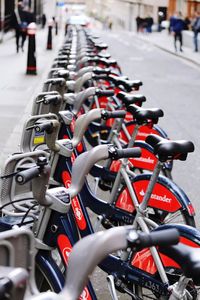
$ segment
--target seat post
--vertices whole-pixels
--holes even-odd
[[[150,199],[153,189],[155,185],[160,172],[163,166],[163,163],[158,160],[155,168],[151,176],[147,189],[145,193],[144,198],[141,204],[140,205],[139,209],[141,212],[145,211],[148,205],[148,203]]]
[[[129,148],[133,147],[136,139],[136,137],[138,133],[140,126],[139,124],[136,124],[133,132],[131,136],[131,139],[130,139],[127,147]]]

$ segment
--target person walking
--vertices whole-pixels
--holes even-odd
[[[174,38],[174,43],[175,51],[177,51],[177,41],[179,41],[180,45],[180,52],[183,52],[182,46],[183,46],[182,32],[184,29],[185,24],[183,19],[182,16],[181,12],[178,12],[177,14],[176,12],[172,19],[171,17],[170,23],[170,27],[172,34],[173,32]]]
[[[27,28],[29,21],[28,23],[27,15],[24,9],[23,2],[19,0],[17,9],[15,10],[11,18],[11,25],[15,30],[16,44],[16,48],[17,54],[19,51],[19,47],[21,46],[22,51],[24,51],[24,45],[27,35]],[[21,39],[21,45],[18,44],[20,44],[20,37]]]
[[[200,31],[200,12],[195,12],[195,17],[192,23],[193,36],[194,44],[194,52],[198,52],[198,34]]]
[[[46,15],[43,13],[41,18],[42,22],[42,28],[45,28],[46,22]]]
[[[145,19],[146,23],[146,31],[147,33],[151,33],[152,31],[152,27],[154,22],[152,17],[150,15]]]

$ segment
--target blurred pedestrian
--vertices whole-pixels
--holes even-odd
[[[139,15],[138,17],[137,15],[136,20],[136,29],[138,33],[140,30],[140,28],[142,20]]]
[[[184,30],[189,30],[190,28],[191,21],[189,17],[187,15],[184,20],[184,25],[185,23],[184,28]]]
[[[177,51],[177,41],[179,41],[180,45],[180,52],[183,52],[182,46],[183,46],[182,32],[184,29],[185,23],[184,25],[184,20],[183,20],[181,12],[177,12],[179,13],[175,13],[174,17],[171,20],[170,29],[171,27],[171,32],[173,33],[174,37],[174,43],[175,51]]]
[[[164,13],[161,11],[159,11],[158,14],[158,32],[161,32],[163,28],[162,25],[162,21],[164,21]]]
[[[153,23],[153,18],[150,16],[149,16],[145,19],[146,27],[146,31],[149,33],[153,32],[152,31],[152,26],[154,22]]]
[[[113,24],[112,20],[109,20],[108,25],[109,30],[112,30]]]
[[[194,51],[197,52],[198,52],[198,34],[200,31],[200,12],[195,12],[195,17],[192,23],[192,29],[194,34],[193,38],[194,42]]]
[[[27,27],[29,23],[29,20],[28,20],[26,11],[24,9],[23,3],[24,2],[20,1],[18,3],[17,9],[16,9],[11,17],[11,27],[15,29],[16,45],[16,51],[19,52],[19,48],[20,46],[23,52],[24,50],[24,44],[26,39],[27,33]],[[21,44],[20,41],[20,37],[21,39]]]
[[[146,19],[142,18],[138,16],[136,19],[137,32],[143,32],[146,30],[147,22],[146,24]]]
[[[42,24],[42,28],[45,28],[46,22],[46,16],[43,12],[41,19]]]

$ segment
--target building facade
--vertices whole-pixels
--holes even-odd
[[[138,15],[142,18],[149,16],[153,17],[154,22],[155,24],[159,23],[160,19],[165,20],[169,18],[176,11],[181,11],[184,16],[192,17],[195,11],[200,11],[200,0],[105,0],[86,0],[87,7],[88,13],[95,17],[101,21],[106,23],[108,19],[112,21],[113,25],[116,29],[135,30],[136,28],[136,24],[135,20]]]
[[[187,17],[191,18],[194,16],[194,12],[197,11],[199,11],[200,13],[200,0],[169,0],[168,7],[168,16],[172,16],[175,11],[181,11],[184,16],[189,16]]]
[[[159,16],[159,12],[162,12],[165,19],[167,15],[168,0],[158,0],[160,1],[154,0],[109,0],[105,1],[101,0],[86,0],[87,7],[90,14],[96,17],[100,20],[104,22],[107,20],[112,20],[114,27],[118,29],[135,30],[136,26],[135,21],[136,17],[139,16],[143,18],[149,16],[153,17],[154,20],[157,24]]]

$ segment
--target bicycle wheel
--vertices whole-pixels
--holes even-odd
[[[148,214],[149,218],[159,224],[163,224],[176,223],[189,225],[195,227],[194,210],[191,203],[183,191],[176,185],[171,181],[163,176],[159,176],[152,193],[151,198],[148,205]],[[115,203],[116,207],[129,212],[130,213],[135,214],[136,211],[128,189],[125,184],[122,184]],[[150,178],[151,174],[142,174],[144,175],[139,175],[132,179],[132,186],[137,198],[139,203],[141,203],[145,194]]]
[[[54,291],[54,289],[53,285],[51,281],[48,277],[47,274],[45,274],[44,270],[41,269],[39,265],[36,265],[35,270],[35,275],[36,283],[37,287],[40,292],[50,291]]]
[[[40,292],[44,292],[49,290],[54,292],[59,293],[64,285],[65,277],[61,270],[61,266],[60,268],[52,257],[50,253],[44,253],[44,255],[40,253],[36,256],[35,271],[35,279],[37,287]]]

